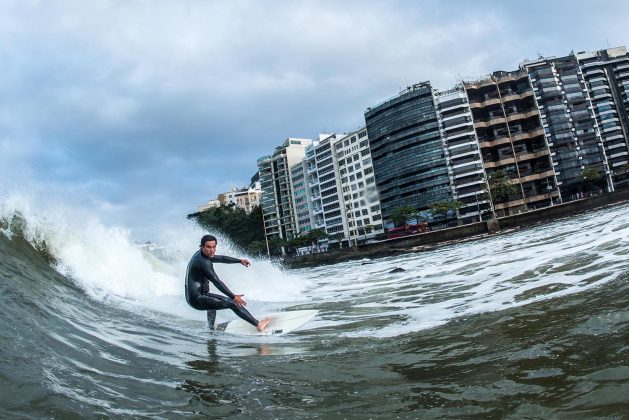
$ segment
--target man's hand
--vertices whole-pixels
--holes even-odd
[[[243,298],[244,295],[235,295],[235,296],[233,299],[237,306],[240,307],[244,307],[246,306],[246,302]]]
[[[251,265],[249,261],[250,260],[245,259],[241,259],[240,263],[244,266],[247,267],[249,267]]]

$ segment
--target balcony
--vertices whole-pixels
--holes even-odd
[[[496,161],[491,161],[489,162],[484,160],[484,158],[483,157],[483,161],[485,168],[494,168],[507,165],[509,164],[513,164],[516,162],[515,158],[511,157],[510,158],[506,158]]]
[[[550,154],[549,153],[548,149],[544,148],[543,149],[529,153],[519,154],[516,155],[518,162],[535,159],[543,156],[547,156]]]
[[[505,136],[492,140],[487,140],[479,141],[480,147],[483,148],[488,148],[511,143],[511,139],[507,136]]]
[[[515,199],[517,200],[513,200],[502,203],[498,203],[494,205],[495,210],[499,210],[508,208],[513,207],[521,206],[525,204],[525,200],[523,199]]]
[[[448,142],[451,146],[454,145],[458,145],[459,143],[463,144],[469,142],[475,142],[473,127],[471,123],[469,129],[453,133],[444,132],[444,137]]]
[[[500,98],[492,98],[479,102],[470,102],[469,106],[472,110],[473,109],[483,108],[491,105],[500,104]]]
[[[471,82],[466,82],[465,84],[465,88],[469,90],[470,89],[479,89],[483,87],[490,86],[495,84],[493,78],[489,78],[487,79]]]
[[[526,119],[534,116],[539,115],[538,111],[535,109],[525,112],[519,112],[515,114],[512,114],[507,117],[507,121],[510,122],[517,120],[524,119]]]
[[[513,141],[516,142],[514,141],[524,140],[544,135],[544,131],[541,127],[532,131],[527,131],[523,132],[513,135]]]
[[[558,191],[553,191],[549,193],[538,194],[529,196],[528,196],[525,200],[527,204],[539,201],[550,201],[550,197],[557,198],[559,195]]]
[[[507,82],[514,81],[524,78],[528,78],[528,73],[525,71],[519,71],[514,73],[498,76],[496,78],[498,84],[502,84]]]
[[[547,178],[552,177],[554,176],[554,172],[552,170],[548,170],[546,171],[541,173],[525,176],[520,178],[520,182],[524,183],[525,182],[529,182],[533,181]]]
[[[510,93],[502,97],[503,102],[506,102],[518,100],[533,96],[533,92],[532,90],[528,90],[521,93]]]
[[[475,121],[473,125],[477,128],[485,128],[498,124],[506,124],[506,119],[503,117],[495,117],[493,118],[488,119],[490,120],[482,121]]]

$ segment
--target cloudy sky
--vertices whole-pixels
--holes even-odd
[[[629,44],[629,3],[625,0],[535,1],[291,1],[115,0],[72,1],[0,0],[0,183],[4,191],[25,190],[88,209],[106,223],[129,228],[141,241],[162,226],[177,224],[199,205],[234,186],[245,186],[256,171],[256,158],[269,153],[287,137],[315,138],[319,133],[351,131],[364,124],[363,110],[395,95],[407,85],[429,79],[438,89],[450,89],[460,78],[479,77],[496,70],[514,70],[523,59]]]

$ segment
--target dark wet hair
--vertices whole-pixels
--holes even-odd
[[[200,247],[203,247],[206,241],[215,241],[216,243],[218,242],[216,238],[212,235],[206,234],[201,238]]]

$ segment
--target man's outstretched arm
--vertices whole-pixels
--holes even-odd
[[[226,263],[230,264],[239,263],[245,266],[250,266],[250,264],[249,260],[245,259],[240,259],[228,256],[220,255],[215,255],[209,259],[213,262],[220,263]]]

